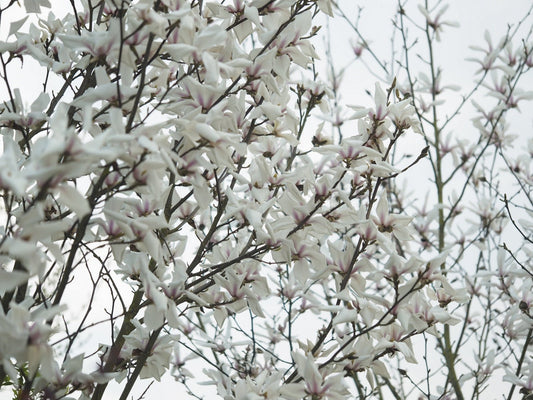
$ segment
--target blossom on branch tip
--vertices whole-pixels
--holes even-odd
[[[390,233],[400,240],[409,240],[412,236],[409,226],[412,219],[411,217],[403,216],[396,214],[390,214],[388,202],[385,196],[382,196],[379,200],[376,209],[376,216],[371,218],[381,233]]]
[[[460,25],[456,22],[448,21],[441,21],[441,17],[442,17],[449,7],[449,5],[447,4],[440,8],[439,12],[430,11],[422,5],[420,3],[417,7],[421,13],[422,13],[426,20],[427,25],[432,29],[435,35],[437,42],[441,41],[440,40],[440,34],[443,30],[443,26],[457,27]]]

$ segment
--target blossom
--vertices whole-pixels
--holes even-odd
[[[533,362],[529,361],[524,369],[526,372],[525,374],[518,376],[512,371],[507,370],[505,375],[503,378],[504,381],[509,382],[522,388],[528,393],[533,392]]]
[[[423,6],[419,4],[418,7],[419,11],[422,13],[426,20],[427,25],[434,31],[437,41],[440,41],[440,34],[443,30],[443,26],[448,25],[446,26],[457,27],[460,25],[455,22],[445,21],[441,21],[441,17],[442,17],[449,7],[449,5],[447,4],[440,8],[440,10],[433,15],[430,14],[434,11],[432,10],[430,11]]]
[[[124,359],[131,359],[136,357],[140,357],[148,351],[149,355],[145,360],[140,375],[141,379],[155,379],[159,381],[167,369],[169,368],[173,345],[172,341],[177,338],[170,335],[165,335],[158,338],[150,349],[147,348],[150,337],[150,331],[137,322],[138,321],[134,320],[132,322],[136,329],[130,334],[124,337],[126,340],[120,356]]]
[[[379,84],[380,83],[376,83],[375,86],[374,98],[375,102],[375,109],[368,112],[369,117],[374,120],[379,121],[383,120],[389,113],[387,96]]]
[[[411,128],[417,133],[421,133],[419,120],[415,116],[415,109],[412,105],[412,102],[409,98],[400,102],[393,104],[389,106],[389,116],[392,121],[397,128],[403,130]]]
[[[296,363],[298,371],[303,378],[305,383],[303,389],[304,393],[310,395],[314,398],[333,399],[341,399],[348,393],[342,382],[342,376],[337,374],[332,374],[329,376],[324,377],[319,371],[314,358],[311,354],[303,354],[299,352],[294,352],[292,355]],[[296,388],[290,391],[292,399],[298,392]]]
[[[412,218],[389,213],[389,207],[387,199],[384,196],[379,199],[376,209],[376,216],[371,218],[376,225],[379,231],[383,233],[390,233],[401,240],[408,240],[411,236],[411,231],[408,226],[412,219]]]
[[[47,310],[43,309],[32,312],[22,305],[12,304],[10,310],[7,314],[0,310],[0,353],[2,360],[3,366],[13,380],[17,374],[12,362],[19,367],[28,362],[29,373],[33,375],[39,370],[45,377],[49,377],[53,369],[53,352],[48,340],[54,331],[47,322],[48,319],[52,320],[55,315],[63,311],[64,307],[54,307]]]
[[[58,34],[58,36],[65,46],[76,51],[86,51],[96,57],[106,57],[114,54],[118,49],[120,36],[118,33],[119,27],[116,23],[112,23],[109,30],[104,31],[86,32],[79,36],[62,34]]]

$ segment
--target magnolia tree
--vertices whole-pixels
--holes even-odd
[[[455,399],[496,397],[518,400],[533,391],[533,359],[530,354],[533,324],[532,172],[533,142],[514,137],[510,118],[531,95],[518,87],[533,63],[530,14],[510,27],[503,38],[472,50],[479,67],[472,86],[459,96],[450,95],[436,56],[447,24],[445,4],[427,1],[416,4],[399,1],[395,6],[392,49],[375,49],[360,27],[354,3],[329,0],[242,0],[210,2],[199,0],[73,0],[51,11],[49,0],[11,1],[2,4],[0,128],[3,152],[0,158],[1,217],[0,268],[0,392],[13,399],[108,399],[149,398],[155,380],[193,398],[260,399]],[[352,82],[341,80],[361,61],[381,83],[370,84],[373,100],[363,106],[342,104]],[[320,52],[321,27],[331,16],[346,34],[332,38]],[[352,39],[353,51],[348,67],[338,67],[334,45]],[[474,120],[457,122],[465,109]]]

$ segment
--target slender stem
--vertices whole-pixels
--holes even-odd
[[[111,372],[116,368],[119,358],[120,352],[125,341],[125,336],[132,332],[135,326],[131,322],[133,318],[135,318],[141,307],[141,302],[143,297],[144,291],[139,288],[134,294],[134,295],[129,308],[124,317],[121,328],[116,339],[111,347],[105,364],[102,370],[103,373]],[[97,384],[92,397],[91,400],[101,400],[104,393],[107,387],[107,383]]]
[[[127,400],[127,398],[148,358],[151,354],[153,348],[163,328],[163,326],[153,331],[144,350],[138,358],[136,366],[133,372],[129,377],[120,397],[119,400]]]
[[[433,49],[433,40],[428,22],[426,20],[425,30],[425,34],[428,47],[429,59],[429,66],[431,75],[432,119],[432,128],[434,136],[433,144],[435,157],[434,169],[438,206],[438,249],[439,253],[445,250],[445,231],[446,223],[443,206],[444,200],[444,183],[442,179],[441,131],[438,125],[438,120],[437,107],[436,103],[438,78],[435,68],[435,61]],[[456,355],[453,350],[450,328],[448,324],[444,324],[443,340],[440,340],[441,347],[448,371],[448,379],[453,388],[458,400],[464,400],[462,389],[455,370]],[[446,276],[447,272],[444,262],[441,266],[442,273]],[[428,1],[426,0],[425,5],[426,9],[429,9]]]
[[[520,376],[521,368],[523,364],[525,357],[528,352],[532,337],[533,333],[533,329],[529,329],[526,340],[525,341],[520,358],[516,372],[516,376]],[[511,387],[511,388],[507,397],[507,400],[511,400],[516,386],[514,383]]]

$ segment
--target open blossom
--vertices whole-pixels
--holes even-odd
[[[494,44],[489,30],[485,30],[484,37],[486,43],[485,46],[470,46],[471,49],[477,52],[481,53],[481,57],[476,58],[474,57],[466,59],[478,63],[479,63],[481,67],[477,72],[478,73],[482,72],[485,73],[489,71],[494,72],[502,72],[508,75],[513,73],[511,66],[515,64],[517,59],[516,54],[513,54],[512,45],[504,36],[498,43]],[[502,52],[506,53],[507,57],[501,56]],[[499,61],[503,61],[503,63],[497,62]]]
[[[347,392],[346,388],[343,386],[340,375],[336,374],[333,374],[324,378],[317,368],[316,362],[313,356],[309,354],[304,355],[298,352],[293,354],[298,370],[304,381],[302,396],[306,394],[318,399],[329,399],[334,400],[339,399],[343,399]],[[285,392],[288,394],[292,392],[289,398],[293,398],[297,394],[297,390],[290,391],[290,389]]]
[[[0,352],[3,367],[10,375],[12,380],[17,374],[15,367],[20,367],[27,363],[30,373],[34,374],[40,369],[41,373],[46,376],[50,376],[54,361],[52,348],[48,342],[53,330],[47,323],[47,319],[51,319],[62,310],[58,307],[47,310],[32,313],[23,306],[13,306],[7,315],[0,311]]]
[[[417,133],[421,133],[418,118],[415,117],[415,110],[411,103],[411,99],[407,99],[389,106],[389,116],[392,121],[396,127],[403,130],[411,128]]]
[[[460,25],[456,22],[446,21],[441,20],[442,16],[445,14],[449,7],[448,3],[447,5],[442,6],[438,12],[430,11],[423,6],[419,4],[418,7],[419,10],[423,15],[426,19],[427,24],[434,32],[437,41],[440,41],[440,35],[442,32],[444,26],[458,27]]]
[[[389,213],[389,206],[386,197],[381,197],[376,208],[376,216],[372,218],[379,231],[383,233],[390,233],[402,240],[408,240],[411,236],[411,230],[409,227],[412,218]]]
[[[514,371],[507,371],[505,377],[504,375],[503,380],[511,383],[520,387],[524,389],[524,393],[533,393],[533,362],[529,361],[524,369],[523,373],[519,376],[516,375]]]
[[[159,381],[162,376],[169,367],[170,363],[172,345],[172,336],[166,335],[157,339],[155,343],[152,347],[143,367],[140,374],[140,378],[153,378]],[[125,337],[126,341],[121,353],[122,358],[127,359],[134,359],[137,357],[142,357],[146,350],[150,336],[150,332],[135,321],[136,328],[131,334]]]
[[[369,117],[374,120],[379,121],[383,120],[389,113],[387,96],[381,87],[377,82],[375,88],[374,101],[375,99],[375,109],[369,111]]]

